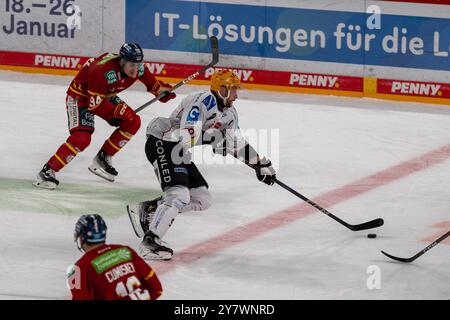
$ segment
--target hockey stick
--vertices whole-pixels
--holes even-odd
[[[176,89],[187,83],[211,67],[218,63],[219,59],[219,54],[218,41],[216,37],[212,36],[210,39],[212,54],[212,59],[210,63],[201,69],[183,80],[175,85],[171,90],[172,91],[167,91],[160,94],[151,100],[136,109],[135,112],[137,113],[162,98],[166,95],[171,93]]]
[[[383,251],[381,251],[384,255],[394,260],[401,262],[409,263],[412,262],[429,250],[445,239],[450,236],[450,229],[448,232],[440,237],[432,243],[422,250],[415,255],[409,258],[402,258],[393,256]]]
[[[306,197],[277,179],[275,177],[274,182],[283,188],[301,199],[312,206],[328,216],[343,225],[349,229],[353,231],[360,231],[368,229],[376,228],[381,226],[384,224],[384,220],[380,218],[375,219],[367,222],[355,225],[350,224],[344,221],[316,203]],[[253,169],[257,167],[244,161],[245,164]]]
[[[382,226],[384,224],[384,220],[380,218],[375,219],[367,222],[355,225],[350,224],[344,221],[338,217],[328,211],[324,208],[320,206],[316,203],[301,194],[288,186],[276,178],[274,181],[280,186],[298,197],[304,201],[317,209],[331,218],[353,231],[359,231],[363,230],[370,229]]]

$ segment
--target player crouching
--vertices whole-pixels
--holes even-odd
[[[174,252],[163,243],[162,239],[178,214],[191,211],[202,211],[208,209],[211,204],[211,195],[208,189],[208,184],[190,157],[189,149],[195,145],[211,144],[215,153],[224,156],[230,154],[254,166],[258,180],[270,185],[274,184],[275,171],[268,159],[260,157],[244,138],[239,129],[238,115],[233,103],[238,97],[237,91],[241,86],[239,78],[232,71],[222,70],[213,73],[210,90],[192,94],[183,99],[177,109],[173,111],[169,118],[159,117],[152,120],[147,128],[147,140],[145,150],[148,160],[153,166],[163,191],[163,197],[127,206],[128,213],[137,237],[144,237],[139,249],[145,259],[160,259],[169,260]]]
[[[127,246],[106,244],[106,224],[100,215],[93,214],[91,215],[83,215],[76,224],[74,237],[78,247],[84,254],[71,269],[67,282],[71,290],[73,300],[155,300],[162,294],[162,286],[156,274],[134,250]]]

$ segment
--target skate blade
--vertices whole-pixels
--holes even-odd
[[[173,254],[174,253],[166,251],[161,251],[155,252],[141,246],[140,249],[140,254],[144,260],[161,260],[166,261],[171,260]]]
[[[43,189],[52,190],[56,189],[57,185],[55,183],[46,181],[35,181],[34,183],[33,181],[33,186]]]
[[[99,167],[95,167],[92,165],[88,167],[89,171],[98,176],[110,182],[114,182],[114,176],[108,173],[101,168]]]
[[[148,252],[150,253],[142,254],[141,252],[141,255],[144,260],[159,261],[167,261],[171,260],[173,254],[167,253],[163,254],[159,253]]]
[[[137,205],[127,205],[127,209],[128,215],[134,231],[136,235],[138,238],[142,238],[144,235],[144,231],[141,226],[140,222],[139,213],[139,206]]]

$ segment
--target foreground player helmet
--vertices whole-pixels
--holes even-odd
[[[81,249],[81,245],[84,243],[91,244],[97,244],[104,243],[106,239],[106,235],[107,227],[105,222],[101,216],[97,214],[92,214],[90,215],[84,215],[80,217],[75,226],[74,241],[77,242],[78,249],[82,250]]]
[[[232,71],[228,70],[220,70],[215,72],[212,76],[211,81],[211,90],[215,91],[219,91],[222,85],[228,88],[233,87],[242,88],[242,86],[239,78]]]
[[[144,56],[143,51],[139,44],[135,43],[126,43],[122,45],[122,46],[119,53],[120,57],[123,61],[127,61],[137,63],[142,63],[143,61]]]

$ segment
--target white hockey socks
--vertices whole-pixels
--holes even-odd
[[[206,187],[202,186],[203,187],[194,188],[190,189],[190,201],[188,205],[184,206],[181,210],[182,213],[193,211],[200,211],[207,210],[211,205],[211,195],[209,191]]]
[[[175,218],[189,202],[190,198],[189,189],[185,187],[179,186],[169,187],[164,193],[163,201],[158,207],[155,212],[154,218],[149,226],[149,230],[155,234],[161,239],[167,232],[173,222]]]

